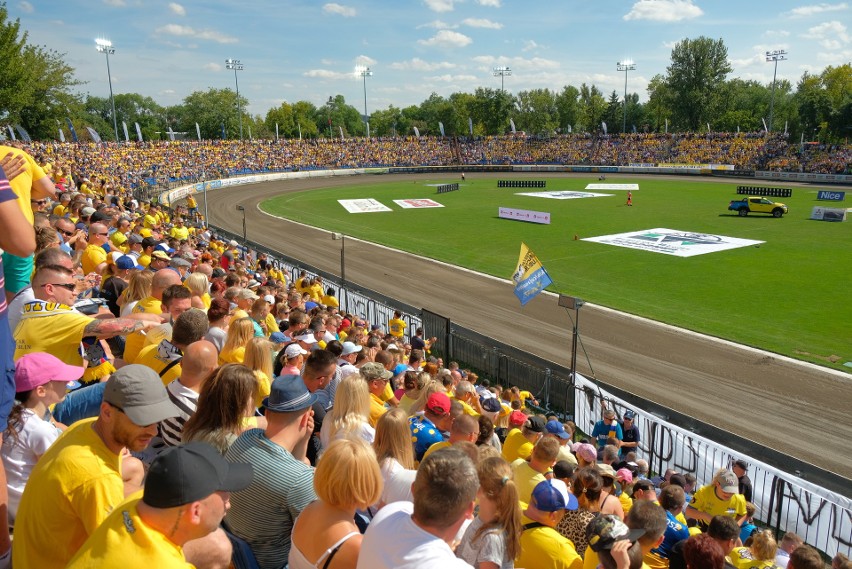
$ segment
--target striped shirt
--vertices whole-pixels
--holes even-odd
[[[196,411],[199,395],[200,394],[186,387],[176,379],[166,386],[167,393],[171,401],[177,408],[179,412],[178,416],[166,419],[159,424],[159,434],[165,444],[169,446],[179,446],[181,443],[181,435],[185,424]]]
[[[231,506],[225,521],[230,531],[248,543],[262,569],[279,569],[287,564],[291,543],[291,534],[294,522],[301,511],[316,498],[313,486],[313,470],[279,445],[269,440],[262,429],[253,429],[242,433],[226,452],[226,459],[233,463],[251,463],[255,471],[251,484],[245,490],[231,494]]]

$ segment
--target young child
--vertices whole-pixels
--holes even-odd
[[[512,470],[508,462],[501,457],[490,457],[481,461],[477,469],[480,485],[477,495],[479,510],[477,516],[467,529],[456,551],[457,556],[476,568],[481,568],[486,563],[493,564],[502,569],[513,569],[515,556],[520,552],[521,515],[517,488],[512,477]]]
[[[8,427],[4,433],[1,454],[6,473],[9,498],[8,508],[10,524],[13,524],[20,499],[29,476],[38,460],[60,435],[64,426],[55,424],[50,417],[49,408],[64,399],[67,389],[79,387],[78,381],[84,374],[84,367],[67,365],[52,355],[45,353],[30,353],[21,357],[16,363],[15,378],[16,402],[9,415]]]

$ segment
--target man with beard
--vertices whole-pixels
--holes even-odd
[[[145,449],[156,434],[158,425],[163,420],[179,415],[179,411],[170,400],[161,380],[152,369],[139,365],[128,365],[115,372],[107,382],[98,417],[79,421],[69,428],[40,459],[31,474],[21,499],[15,526],[14,565],[47,568],[64,567],[86,540],[115,507],[125,499],[124,480],[130,475],[128,465],[123,463],[127,451],[139,452]]]

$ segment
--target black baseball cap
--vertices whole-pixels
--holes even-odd
[[[253,470],[251,464],[239,463],[230,463],[207,442],[193,441],[182,446],[169,448],[157,456],[152,463],[145,481],[142,501],[149,506],[157,508],[170,508],[182,506],[205,498],[218,491],[236,492],[245,489],[252,482]]]

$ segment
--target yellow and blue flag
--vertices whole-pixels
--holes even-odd
[[[525,243],[522,243],[520,251],[519,260],[512,278],[515,284],[514,294],[519,298],[522,306],[532,299],[553,282],[537,257],[529,248]]]

